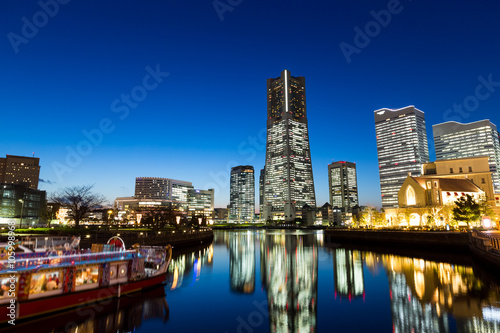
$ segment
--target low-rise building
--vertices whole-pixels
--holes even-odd
[[[41,217],[46,207],[46,192],[31,188],[25,185],[17,184],[0,184],[0,225],[5,225],[14,222],[17,227],[26,227],[35,225],[41,222]]]
[[[434,177],[425,176],[419,177],[413,177],[409,174],[398,192],[398,200],[399,208],[390,209],[386,209],[386,216],[392,226],[401,224],[410,225],[421,225],[426,224],[431,216],[435,224],[443,224],[450,219],[451,209],[445,209],[445,207],[451,208],[458,198],[469,195],[477,202],[485,198],[485,193],[482,189],[469,179],[461,179]]]

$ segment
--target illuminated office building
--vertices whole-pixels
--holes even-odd
[[[413,106],[409,106],[401,109],[382,109],[374,111],[379,169],[380,182],[383,208],[387,208],[398,207],[398,192],[406,178],[409,172],[414,176],[420,176],[423,163],[429,162],[429,155],[424,113]]]
[[[195,216],[202,216],[207,218],[211,218],[213,214],[214,208],[214,189],[203,190],[195,189],[188,189],[188,213],[190,217]]]
[[[135,199],[139,199],[143,201],[152,201],[161,200],[168,201],[177,205],[184,210],[187,210],[188,194],[189,190],[193,189],[192,183],[168,178],[150,177],[137,177],[135,185]]]
[[[135,187],[135,199],[157,199],[176,200],[186,202],[188,190],[193,188],[192,183],[190,182],[176,180],[172,179],[155,177],[137,177]]]
[[[260,170],[259,181],[259,215],[261,219],[263,217],[263,213],[264,195],[264,186],[265,170],[263,169]]]
[[[302,207],[306,204],[315,208],[316,203],[311,160],[307,119],[305,89],[305,77],[291,77],[289,70],[284,70],[278,78],[267,80],[267,137],[264,186],[264,220],[275,220],[294,221],[297,216],[301,214]]]
[[[449,122],[433,125],[434,140],[436,155],[436,160],[442,160],[464,158],[469,157],[488,156],[490,170],[492,174],[493,186],[496,193],[500,193],[500,151],[499,136],[496,125],[487,120],[483,120],[466,124],[455,122]]]
[[[253,166],[236,166],[231,169],[230,186],[230,217],[236,221],[241,222],[249,222],[253,221],[255,213],[255,183],[254,170]]]
[[[0,158],[0,183],[7,184],[19,184],[24,185],[32,189],[37,189],[38,187],[40,168],[39,163],[39,159],[40,158],[10,155],[6,155],[6,158]]]
[[[348,215],[352,215],[352,208],[359,204],[358,199],[356,164],[354,163],[342,161],[334,162],[328,165],[328,169],[330,204],[333,207],[338,207],[342,212],[342,220],[344,221],[348,219]]]

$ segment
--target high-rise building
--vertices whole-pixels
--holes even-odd
[[[0,158],[0,183],[7,184],[22,184],[32,189],[37,189],[38,187],[40,168],[39,163],[39,159],[40,158],[10,155],[6,155],[6,158]]]
[[[487,120],[483,120],[466,124],[455,122],[449,122],[433,125],[434,140],[436,155],[436,160],[456,159],[459,158],[485,156],[489,156],[489,165],[492,176],[494,189],[496,193],[500,193],[500,151],[499,136],[496,125]]]
[[[359,204],[358,197],[356,163],[341,161],[335,162],[328,165],[328,175],[329,183],[330,205],[333,207],[338,207],[342,212],[342,216],[344,221],[348,219],[348,215],[352,215],[352,208]]]
[[[255,213],[255,179],[253,166],[246,165],[244,166],[236,166],[231,169],[230,184],[230,217],[240,222],[248,222],[253,221]]]
[[[316,203],[310,151],[306,105],[305,86],[305,77],[293,77],[288,70],[284,70],[278,78],[267,80],[267,137],[264,186],[264,220],[278,220],[293,221],[301,212],[304,205],[315,207]]]
[[[264,188],[265,170],[263,169],[260,170],[259,181],[259,215],[261,219],[263,218],[263,214],[264,198]]]
[[[413,106],[409,106],[401,109],[388,109],[386,108],[374,111],[379,169],[382,203],[383,208],[398,207],[398,193],[409,172],[414,176],[421,176],[422,163],[429,162],[429,155],[424,113]]]

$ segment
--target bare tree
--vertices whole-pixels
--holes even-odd
[[[75,224],[78,228],[80,222],[89,210],[102,204],[105,200],[104,196],[91,192],[93,185],[84,185],[82,186],[74,186],[61,189],[50,197],[51,201],[58,203],[66,207],[71,208],[71,212],[67,215],[74,220]]]

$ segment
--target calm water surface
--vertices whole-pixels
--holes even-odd
[[[76,332],[236,332],[240,333],[267,332],[500,332],[500,295],[498,285],[478,267],[474,269],[466,264],[435,261],[342,248],[325,247],[323,232],[283,231],[218,231],[212,245],[176,255],[171,264],[166,286],[145,294],[123,297],[104,306],[98,306],[49,321],[35,323],[38,330],[47,328]]]

